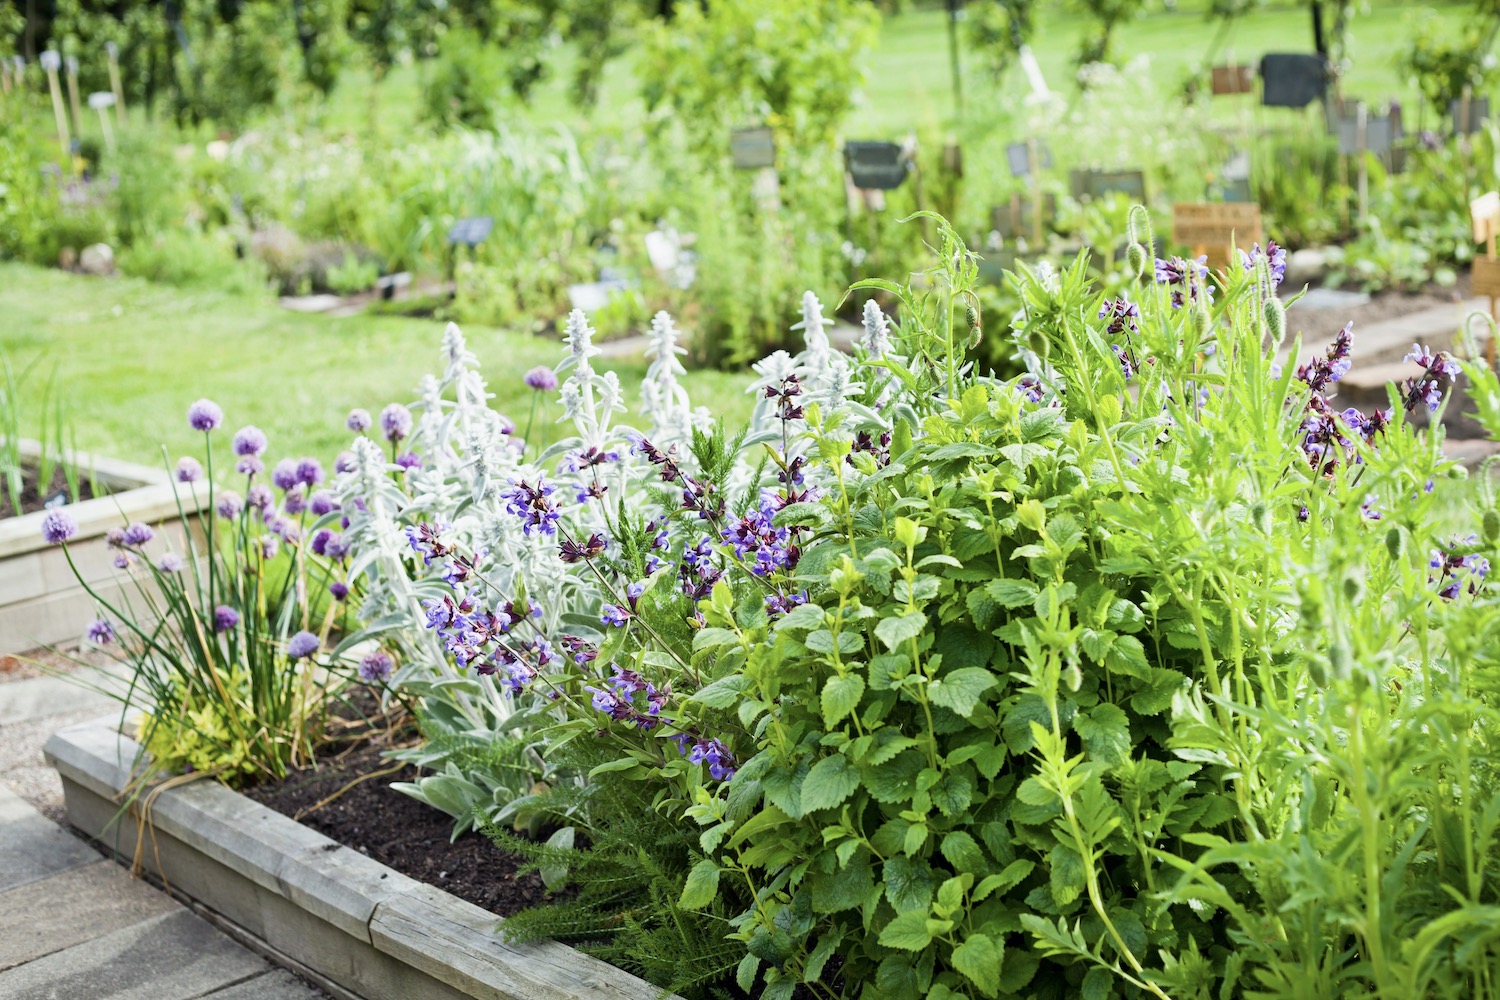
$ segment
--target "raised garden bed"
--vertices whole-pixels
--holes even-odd
[[[71,571],[62,548],[44,543],[40,531],[45,510],[0,519],[0,654],[14,653],[78,638],[95,613],[94,602]],[[106,531],[130,521],[146,522],[174,539],[180,536],[180,512],[174,486],[165,471],[78,453],[66,453],[62,460],[94,480],[103,495],[65,506],[80,528],[67,547],[84,579],[107,600],[112,600],[122,588],[104,539]],[[188,486],[179,486],[182,510],[192,515],[207,502],[207,491],[200,488],[196,502]],[[39,458],[42,449],[34,442],[20,442],[22,457]]]
[[[135,858],[172,888],[232,924],[267,953],[284,958],[348,995],[369,1000],[418,1000],[466,997],[516,1000],[658,1000],[662,990],[566,946],[554,943],[513,945],[503,939],[495,916],[442,890],[407,877],[221,785],[206,780],[178,786],[154,796],[144,827],[140,803],[122,809],[120,798],[140,749],[136,743],[118,732],[118,715],[64,730],[50,738],[43,752],[62,778],[69,822],[124,858]]]

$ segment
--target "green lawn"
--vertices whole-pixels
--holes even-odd
[[[898,135],[926,125],[951,126],[954,111],[945,9],[926,6],[884,20],[877,45],[866,57],[867,82],[846,130],[849,135]],[[1351,72],[1343,82],[1343,93],[1374,103],[1397,97],[1409,108],[1418,105],[1415,88],[1395,72],[1396,57],[1409,38],[1411,18],[1429,8],[1454,29],[1473,13],[1470,0],[1425,4],[1386,0],[1370,0],[1367,11],[1355,13],[1350,23]],[[1203,62],[1217,25],[1204,17],[1205,0],[1180,0],[1173,10],[1157,9],[1118,28],[1112,52],[1122,60],[1140,54],[1149,56],[1151,74],[1173,84],[1191,67]],[[1255,63],[1267,52],[1312,52],[1311,20],[1305,3],[1279,0],[1243,18],[1233,28],[1216,61]],[[1049,86],[1066,94],[1072,92],[1073,59],[1083,27],[1073,9],[1054,5],[1040,12],[1034,50]],[[587,129],[589,119],[570,104],[566,96],[567,68],[577,55],[564,45],[555,55],[554,72],[538,89],[530,109],[513,109],[513,115]],[[633,76],[632,55],[628,52],[607,64],[596,121],[629,126],[643,111]],[[973,109],[1018,98],[1026,87],[1019,68],[997,84],[969,48],[966,31],[961,32],[966,103]],[[419,103],[417,69],[397,66],[380,86],[378,98],[383,127],[400,131],[415,121]],[[336,129],[360,130],[369,127],[369,75],[353,70],[334,93],[323,120]],[[1232,98],[1222,103],[1227,110],[1250,99]],[[988,0],[969,0],[971,7]]]
[[[33,408],[40,403],[40,382],[55,367],[58,385],[70,398],[79,447],[114,457],[157,463],[164,443],[173,457],[190,452],[195,442],[184,421],[187,405],[203,396],[222,405],[229,429],[254,422],[271,436],[271,457],[311,454],[330,461],[348,442],[345,414],[356,405],[376,412],[389,401],[413,402],[419,377],[439,369],[441,322],[390,317],[301,315],[283,309],[270,299],[247,298],[221,292],[160,286],[136,279],[93,279],[45,268],[0,263],[0,346],[17,369],[42,355],[30,384]],[[535,364],[555,365],[563,356],[558,341],[472,326],[465,331],[496,396],[496,406],[524,427],[532,397],[521,376]],[[737,421],[747,416],[751,405],[743,374],[692,372],[686,382],[696,402]],[[645,364],[639,360],[601,365],[618,371],[633,410]],[[560,413],[551,403],[551,420]]]

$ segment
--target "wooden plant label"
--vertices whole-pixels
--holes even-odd
[[[1477,296],[1485,296],[1494,299],[1500,296],[1500,258],[1480,256],[1473,260],[1471,276],[1472,280],[1472,293]]]
[[[1476,243],[1490,243],[1500,232],[1500,192],[1491,191],[1471,201],[1471,218],[1473,229],[1473,238]]]
[[[1193,249],[1194,254],[1207,254],[1210,267],[1221,267],[1229,263],[1235,246],[1264,242],[1260,207],[1252,202],[1228,202],[1224,203],[1174,203],[1172,220],[1174,241]]]

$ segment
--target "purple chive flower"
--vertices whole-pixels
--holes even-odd
[[[214,628],[216,633],[224,633],[236,627],[241,622],[241,616],[234,608],[228,605],[218,605],[214,610]]]
[[[274,505],[274,498],[269,488],[262,484],[253,486],[246,493],[246,505],[252,508],[262,510],[269,510]]]
[[[192,429],[205,433],[214,430],[222,424],[223,416],[221,408],[213,402],[207,399],[199,399],[190,406],[187,413],[188,423]]]
[[[300,481],[298,475],[298,463],[291,459],[283,459],[277,463],[272,472],[271,477],[273,484],[279,489],[285,491],[293,489]]]
[[[131,564],[131,556],[125,553],[117,553],[112,561],[116,569],[123,570],[128,569]]]
[[[244,508],[244,503],[238,494],[226,491],[220,494],[216,504],[216,511],[221,518],[228,520],[233,520],[241,514]]]
[[[285,513],[292,516],[297,516],[304,512],[307,506],[304,487],[299,484],[284,495],[283,508]]]
[[[342,602],[346,600],[349,594],[349,589],[346,584],[340,581],[334,581],[329,586],[329,592],[335,601]]]
[[[124,545],[130,547],[142,547],[154,539],[154,531],[144,523],[135,522],[128,525],[122,533],[122,540]]]
[[[412,428],[413,420],[412,415],[408,408],[398,403],[391,403],[384,408],[380,415],[380,422],[383,433],[388,441],[397,442],[409,436]]]
[[[161,573],[169,575],[181,572],[185,565],[181,557],[174,553],[169,552],[164,554],[157,560],[156,567]]]
[[[285,648],[286,655],[293,660],[299,660],[309,657],[318,650],[320,643],[318,637],[312,633],[304,630],[296,633],[288,639]]]
[[[204,477],[204,471],[202,465],[194,458],[185,456],[179,459],[175,471],[176,481],[183,483],[193,483],[201,481]]]
[[[268,534],[261,536],[258,540],[258,544],[261,554],[264,559],[270,559],[275,558],[279,550],[280,540],[275,534]]]
[[[320,490],[310,497],[308,503],[308,510],[315,516],[321,517],[339,508],[339,504],[331,493]]]
[[[388,653],[382,650],[377,650],[362,658],[358,667],[358,676],[364,683],[383,683],[392,675],[394,667],[393,659]]]
[[[339,454],[335,461],[335,470],[339,473],[347,473],[355,471],[357,464],[356,460],[352,452],[344,451]]]
[[[346,420],[346,425],[349,430],[356,433],[362,433],[372,426],[371,414],[363,408],[356,408],[350,411]]]
[[[252,425],[247,425],[235,433],[232,444],[234,454],[241,457],[257,457],[263,454],[267,446],[267,437],[263,431]]]
[[[96,645],[105,645],[113,642],[117,638],[115,630],[111,622],[106,619],[101,618],[90,622],[86,627],[85,636],[88,641]]]
[[[537,366],[526,373],[524,377],[525,384],[532,389],[539,392],[551,392],[557,388],[558,382],[556,375],[553,370],[545,366]]]
[[[394,461],[397,466],[408,471],[421,469],[423,464],[420,456],[414,451],[409,450],[397,456]]]
[[[50,511],[44,516],[41,527],[41,534],[44,541],[48,544],[55,545],[64,543],[75,535],[78,530],[78,526],[72,517],[66,512],[60,509],[55,509]]]
[[[260,474],[264,472],[264,463],[258,457],[248,456],[238,460],[235,467],[237,472],[248,477],[252,477]]]
[[[325,479],[325,474],[320,462],[316,458],[306,457],[299,460],[296,466],[296,474],[298,481],[311,488],[320,484]]]

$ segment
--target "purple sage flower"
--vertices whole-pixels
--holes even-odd
[[[222,424],[223,416],[221,408],[213,402],[207,399],[199,399],[189,406],[187,415],[188,423],[192,429],[205,433],[214,430]]]
[[[383,683],[393,674],[394,664],[391,656],[383,650],[378,650],[363,657],[358,665],[358,677],[366,683]]]
[[[296,633],[288,639],[285,648],[286,655],[293,660],[299,660],[309,657],[318,650],[320,643],[318,637],[310,632],[304,630]]]
[[[224,633],[236,627],[241,622],[241,616],[233,607],[226,605],[218,605],[214,610],[214,628],[216,633]]]
[[[100,618],[89,623],[85,631],[85,635],[88,641],[96,645],[105,645],[113,642],[117,638],[115,630],[111,622],[106,619]]]
[[[194,483],[204,480],[204,470],[201,464],[194,458],[185,456],[179,459],[175,471],[176,481],[183,483]]]
[[[545,366],[537,366],[526,373],[524,377],[525,384],[532,389],[539,392],[552,392],[558,387],[558,380],[553,370]]]
[[[247,425],[235,433],[232,443],[234,454],[243,457],[257,457],[263,454],[267,446],[267,438],[263,431],[252,425]]]
[[[78,526],[70,514],[60,509],[55,509],[48,512],[43,519],[41,527],[41,534],[44,541],[52,545],[62,544],[74,536],[78,530]]]
[[[388,441],[397,442],[409,436],[413,423],[412,415],[408,408],[398,403],[391,403],[384,408],[380,415],[380,422],[383,433]]]
[[[356,408],[351,410],[346,420],[346,425],[349,430],[356,433],[362,433],[372,426],[371,414],[363,408]]]

